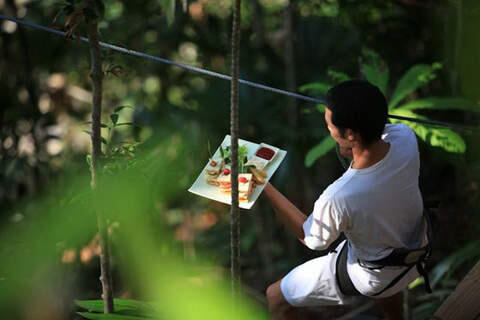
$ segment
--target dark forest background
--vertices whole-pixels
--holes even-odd
[[[1,261],[12,268],[0,275],[0,286],[5,286],[0,304],[9,319],[80,319],[73,299],[100,299],[98,236],[93,215],[81,210],[82,226],[65,219],[65,207],[76,201],[88,187],[90,140],[88,133],[91,110],[90,56],[86,44],[1,20],[0,25],[0,193]],[[240,78],[295,92],[308,83],[329,83],[338,73],[361,78],[365,52],[375,52],[389,68],[391,86],[387,88],[387,97],[408,69],[417,64],[440,64],[433,78],[405,98],[407,102],[426,97],[461,97],[472,102],[470,108],[430,108],[421,114],[432,119],[477,127],[480,119],[478,80],[480,48],[478,37],[480,6],[476,0],[427,1],[321,0],[311,1],[253,0],[242,3]],[[230,260],[229,207],[186,192],[209,159],[208,143],[215,148],[230,131],[230,82],[103,49],[104,88],[103,123],[124,125],[101,129],[106,140],[104,151],[117,162],[104,170],[112,175],[149,168],[161,162],[153,171],[142,171],[148,185],[133,179],[121,185],[126,195],[143,190],[150,196],[143,198],[148,218],[131,208],[130,213],[138,220],[146,219],[158,237],[154,252],[167,260],[172,255],[187,265],[207,270],[206,282],[227,279]],[[454,130],[465,142],[466,150],[452,153],[419,139],[422,165],[420,183],[424,200],[440,202],[435,214],[436,248],[428,267],[436,290],[434,295],[425,296],[422,284],[408,290],[407,300],[410,319],[427,319],[480,257],[478,242],[480,175],[478,130]],[[130,1],[104,0],[105,14],[99,26],[101,41],[225,74],[230,73],[231,0],[178,1],[172,9],[168,1],[152,0]],[[271,182],[308,215],[322,190],[344,172],[333,150],[306,167],[305,155],[327,135],[322,114],[315,104],[240,84],[240,138],[251,141],[269,143],[289,152]],[[260,314],[265,311],[264,289],[299,264],[322,253],[309,251],[280,226],[266,200],[261,197],[251,211],[241,210],[241,260],[243,289]],[[121,218],[110,217],[115,298],[151,299],[148,283],[154,281],[122,269],[123,259],[138,259],[139,264],[149,264],[151,251],[126,256]],[[0,13],[50,27],[62,8],[59,1],[27,1],[0,0]],[[312,317],[322,312],[332,319],[355,307],[345,307],[335,311],[311,310]],[[123,193],[103,197],[106,206],[118,208]],[[363,319],[379,319],[381,313],[373,307],[363,312]],[[181,309],[185,304],[180,297],[171,303]],[[59,16],[55,27],[62,28],[66,17]],[[85,28],[80,24],[74,33],[85,36]],[[12,278],[24,279],[11,285]]]

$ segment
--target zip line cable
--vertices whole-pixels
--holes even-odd
[[[190,71],[226,80],[231,81],[231,76],[204,69],[158,57],[104,42],[99,42],[101,47],[106,48],[126,54],[178,67]],[[268,86],[247,80],[239,79],[239,83],[252,87],[292,97],[306,101],[321,104],[325,104],[324,100]],[[476,127],[462,125],[433,120],[413,118],[388,114],[389,118],[414,122],[435,126],[438,126],[461,130],[479,130],[480,128]],[[67,32],[65,32],[26,21],[21,19],[0,15],[0,19],[14,22],[19,24],[65,37]],[[89,42],[88,38],[81,36],[77,36],[77,38],[84,42]]]

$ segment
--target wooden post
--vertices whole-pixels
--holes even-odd
[[[472,320],[480,318],[480,260],[470,271],[465,277],[457,286],[453,293],[447,298],[435,313],[432,319],[441,320]]]

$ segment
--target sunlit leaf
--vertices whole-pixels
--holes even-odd
[[[436,68],[437,67],[423,64],[418,64],[410,68],[402,77],[399,81],[391,97],[389,105],[389,109],[393,109],[408,95],[429,82],[435,78],[435,72]]]
[[[458,153],[464,153],[466,149],[465,141],[463,139],[460,135],[450,129],[433,127],[414,122],[406,121],[395,119],[390,119],[394,123],[404,123],[411,127],[413,131],[417,134],[417,136],[428,144],[435,147],[440,147],[449,152]],[[426,119],[426,117],[416,114],[409,110],[400,109],[396,109],[391,112],[392,115],[397,115],[405,117],[422,119]]]
[[[410,290],[424,283],[424,279],[423,277],[419,277],[417,278],[408,285],[408,289]]]
[[[310,150],[307,154],[305,160],[305,164],[307,167],[311,167],[316,160],[334,148],[335,144],[335,142],[331,136],[327,136],[317,145]]]
[[[480,106],[472,101],[461,97],[432,97],[428,98],[420,99],[411,101],[403,105],[398,107],[398,109],[410,110],[421,109],[431,109],[440,110],[455,109],[459,110],[480,111]]]

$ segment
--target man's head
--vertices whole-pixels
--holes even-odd
[[[387,118],[388,109],[386,99],[380,90],[375,86],[366,81],[360,80],[348,80],[337,85],[328,91],[326,97],[326,103],[327,109],[325,115],[326,121],[332,136],[340,145],[351,147],[350,143],[355,140],[365,146],[369,145],[381,138]]]

